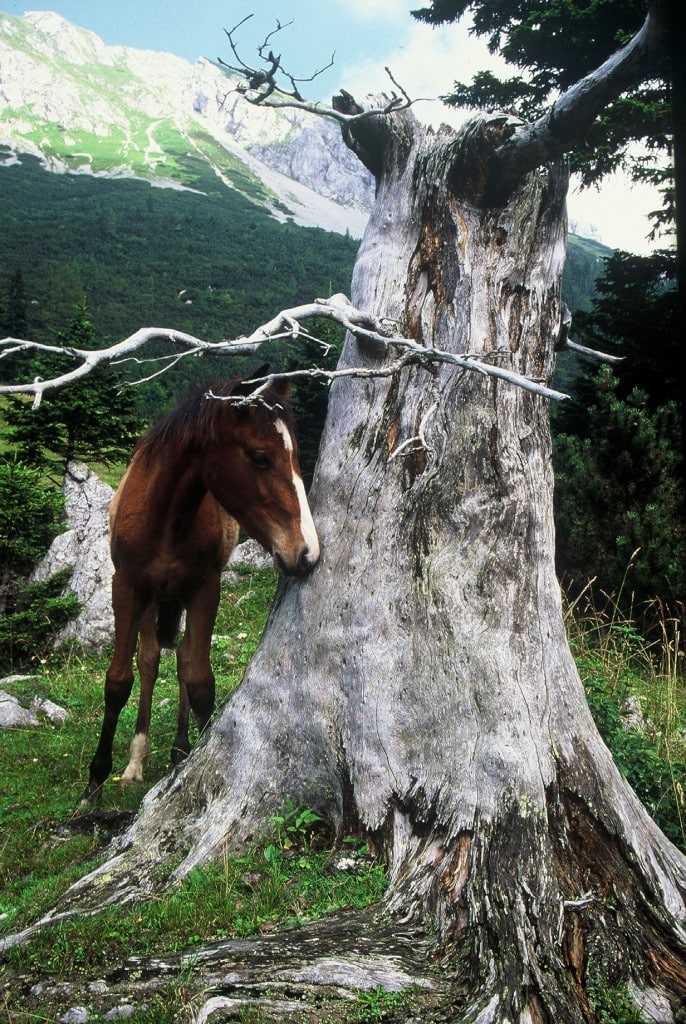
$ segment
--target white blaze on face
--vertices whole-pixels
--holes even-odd
[[[319,542],[301,476],[295,470],[293,466],[293,460],[294,444],[289,431],[283,420],[277,419],[274,426],[283,439],[285,448],[289,453],[291,459],[292,477],[294,487],[298,498],[300,510],[300,522],[302,535],[309,551],[311,557],[315,562],[319,556]]]

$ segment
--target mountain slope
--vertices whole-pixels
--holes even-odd
[[[372,179],[343,144],[338,128],[319,118],[296,111],[279,111],[251,106],[234,91],[236,83],[212,62],[203,59],[193,64],[169,54],[105,45],[99,37],[50,12],[30,12],[19,18],[0,13],[0,142],[15,152],[36,155],[50,170],[143,178],[155,184],[193,189],[200,187],[207,166],[224,186],[236,190],[269,210],[278,219],[361,237],[373,193]]]
[[[253,328],[262,311],[269,317],[282,304],[348,287],[354,253],[372,201],[372,179],[343,144],[338,126],[296,110],[277,111],[247,104],[221,69],[205,59],[192,64],[172,55],[105,45],[99,37],[52,13],[34,12],[19,18],[0,13],[0,226],[4,249],[4,270],[0,278],[0,317],[10,275],[20,268],[35,315],[34,330],[48,332],[65,328],[75,300],[86,293],[100,331],[115,339],[146,322],[178,324],[179,294],[190,288],[194,297],[183,302],[183,320],[192,332],[213,337]],[[572,309],[587,308],[606,248],[571,238],[564,283],[565,298]],[[288,223],[322,227],[332,238],[289,229]],[[144,196],[131,179],[167,187]],[[40,174],[36,162],[47,170],[72,173]]]
[[[100,339],[119,340],[142,326],[168,326],[212,340],[248,333],[279,310],[336,291],[349,292],[357,241],[325,230],[280,223],[237,191],[224,189],[208,168],[199,191],[155,189],[136,179],[111,180],[100,176],[57,174],[46,171],[35,156],[24,155],[0,172],[0,235],[3,240],[3,258],[0,270],[0,331],[7,306],[11,276],[21,271],[29,336],[49,342],[73,318],[74,306],[86,296]]]

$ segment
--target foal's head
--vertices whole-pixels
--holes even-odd
[[[205,400],[201,415],[206,421],[202,458],[204,479],[208,488],[245,531],[273,555],[277,568],[286,575],[304,575],[318,562],[319,542],[304,488],[299,464],[293,419],[288,400],[290,388],[286,382],[276,382],[254,400],[244,400],[241,384],[225,383],[211,387]]]

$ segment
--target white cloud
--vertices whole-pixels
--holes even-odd
[[[347,60],[339,66],[339,85],[358,96],[389,90],[392,86],[385,68],[389,68],[396,79],[411,96],[435,99],[451,91],[455,80],[470,81],[477,71],[487,69],[504,76],[514,73],[499,55],[490,55],[484,38],[470,34],[472,19],[468,14],[457,23],[434,26],[415,20],[410,13],[412,8],[421,6],[421,0],[341,0],[335,0],[339,10],[345,10],[348,31],[357,37],[364,36],[364,44],[358,49],[373,56],[351,57],[349,49]]]
[[[568,208],[570,221],[580,235],[591,234],[587,229],[592,225],[599,240],[608,246],[639,254],[647,254],[657,248],[666,248],[671,244],[669,238],[661,238],[651,242],[647,237],[652,226],[648,215],[661,206],[661,198],[654,188],[648,185],[633,185],[624,173],[618,172],[606,177],[600,189],[592,188],[582,190],[573,179],[568,196]]]
[[[345,7],[355,17],[365,20],[388,17],[395,19],[402,16],[409,17],[409,8],[407,0],[345,0]]]
[[[433,100],[416,105],[417,116],[431,123],[438,123],[442,120],[457,124],[464,120],[465,114],[450,111],[438,100],[439,96],[450,92],[456,80],[469,81],[477,71],[487,68],[498,74],[508,74],[506,63],[499,57],[490,55],[484,41],[469,34],[468,24],[464,20],[460,23],[437,28],[408,19],[407,27],[401,39],[373,61],[367,60],[346,66],[341,73],[341,85],[355,95],[390,91],[392,84],[384,67],[388,67],[399,84],[414,98]]]

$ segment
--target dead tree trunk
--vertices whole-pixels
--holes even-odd
[[[175,878],[229,846],[240,848],[289,797],[323,815],[339,831],[359,825],[388,862],[391,882],[382,910],[396,925],[421,932],[454,976],[453,1020],[581,1022],[601,989],[626,986],[646,1015],[667,1022],[686,998],[686,861],[657,829],[617,770],[591,719],[566,638],[554,561],[551,452],[547,400],[495,379],[439,363],[432,369],[409,365],[396,377],[334,382],[311,501],[323,552],[312,578],[285,583],[277,598],[264,638],[240,688],[182,770],[157,785],[108,864],[69,890],[59,912],[134,898],[153,889],[160,864],[173,859]],[[515,173],[507,190],[495,189],[515,129],[506,118],[477,118],[459,133],[427,131],[409,111],[356,124],[349,141],[378,180],[377,200],[355,267],[353,302],[360,309],[397,321],[406,336],[458,355],[471,354],[549,383],[562,316],[560,282],[565,253],[567,173],[561,159]],[[393,354],[349,337],[341,364],[380,367]]]

